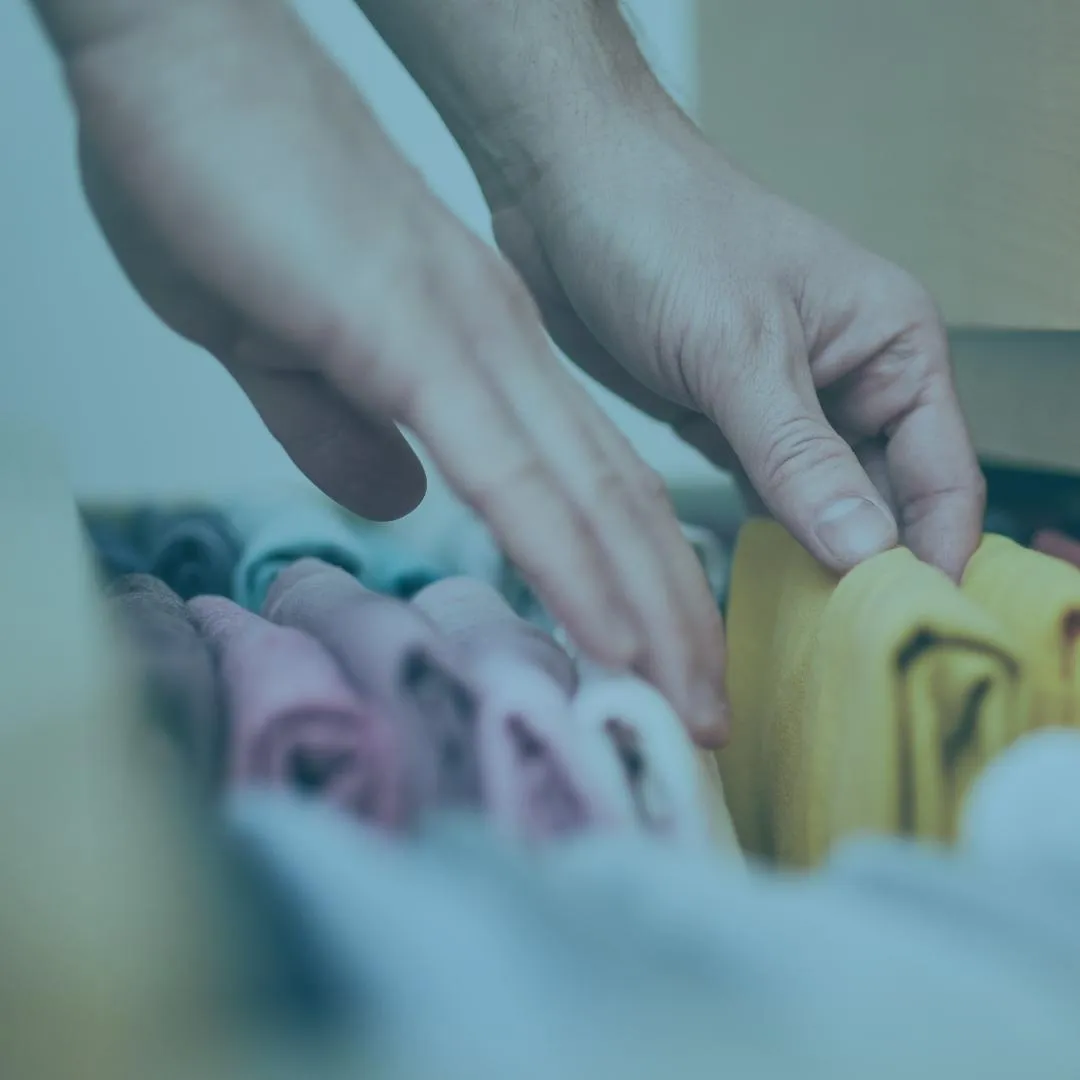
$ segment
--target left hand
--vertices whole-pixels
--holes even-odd
[[[899,541],[956,579],[979,541],[985,486],[953,387],[943,326],[928,293],[906,272],[860,248],[828,226],[774,196],[742,175],[672,108],[662,124],[653,117],[609,126],[603,145],[571,146],[493,211],[497,241],[530,286],[555,341],[582,369],[632,404],[662,420],[718,466],[742,470],[768,509],[822,562],[840,572]]]

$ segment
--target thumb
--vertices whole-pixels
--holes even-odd
[[[865,559],[895,546],[899,535],[895,519],[849,445],[832,428],[821,409],[805,355],[791,355],[791,350],[777,350],[744,367],[725,388],[711,411],[754,487],[771,513],[821,562],[837,572],[847,571]]]

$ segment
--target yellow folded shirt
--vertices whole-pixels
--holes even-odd
[[[1063,561],[1022,547],[1003,536],[987,535],[970,562],[963,579],[962,590],[1003,625],[1024,668],[1024,698],[1025,728],[1030,729],[1048,726],[1080,726],[1080,570]]]
[[[742,530],[734,562],[728,609],[728,682],[733,721],[732,745],[719,756],[728,805],[745,850],[796,867],[817,863],[837,839],[864,830],[948,839],[953,836],[962,796],[981,767],[1022,731],[1019,710],[1019,668],[1002,627],[943,576],[901,548],[871,559],[838,582],[773,521],[751,521]]]

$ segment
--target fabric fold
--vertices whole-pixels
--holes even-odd
[[[409,825],[418,809],[417,793],[409,785],[408,745],[389,717],[351,688],[328,652],[316,640],[299,630],[273,625],[224,598],[203,597],[187,605],[200,630],[215,649],[221,669],[230,719],[227,773],[229,788],[260,787],[282,788],[334,804],[358,818],[394,831]]]
[[[147,511],[137,515],[132,523],[132,534],[139,548],[145,552],[149,572],[166,583],[184,601],[203,595],[231,596],[233,572],[240,555],[239,541],[229,522],[223,515],[213,511],[169,512]]]
[[[477,655],[469,667],[479,691],[480,756],[486,809],[502,832],[526,843],[540,843],[596,828],[610,828],[625,820],[618,802],[618,777],[602,757],[599,746],[573,724],[568,696],[546,672],[514,655],[493,653]]]
[[[962,582],[962,591],[1004,625],[1024,669],[1024,730],[1047,726],[1080,726],[1080,569],[1065,561],[1022,547],[1005,537],[987,535],[969,563]]]
[[[439,571],[397,541],[387,527],[354,521],[333,506],[313,499],[261,506],[236,506],[229,516],[243,541],[243,550],[236,567],[233,582],[233,599],[255,613],[261,610],[272,582],[282,570],[303,558],[314,558],[343,570],[374,591],[406,599],[441,576]]]
[[[747,851],[791,865],[815,865],[838,839],[864,830],[946,840],[954,837],[961,801],[981,767],[1022,732],[1019,665],[1001,625],[942,575],[900,548],[868,560],[838,582],[776,523],[756,519],[743,527],[736,552],[728,616],[728,667],[733,723],[732,743],[718,758],[738,836]]]
[[[620,767],[629,813],[639,829],[673,842],[705,846],[712,834],[703,775],[693,748],[673,710],[656,690],[641,680],[627,676],[589,676],[584,682],[573,702],[573,717],[578,726],[601,739]]]
[[[116,579],[106,591],[108,606],[131,653],[151,718],[181,757],[201,788],[214,789],[220,780],[226,723],[213,655],[182,600],[162,581],[145,574],[130,574]]]
[[[415,787],[431,794],[436,806],[478,809],[482,802],[479,756],[477,690],[463,670],[462,656],[417,607],[370,591],[343,570],[309,558],[296,563],[278,575],[268,593],[263,615],[277,624],[298,628],[319,641],[335,658],[354,687],[376,705],[408,742]]]
[[[578,687],[578,672],[573,660],[551,635],[519,616],[495,588],[485,582],[464,577],[451,577],[430,585],[415,596],[412,603],[427,615],[443,633],[465,653],[472,656],[494,653],[512,655],[544,672],[568,695],[572,695]]]

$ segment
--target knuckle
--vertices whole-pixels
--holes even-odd
[[[499,517],[507,504],[537,503],[542,490],[547,486],[548,475],[546,467],[538,455],[531,453],[522,453],[499,463],[495,463],[485,471],[475,475],[468,481],[466,493],[471,504],[482,516],[494,519]]]
[[[773,427],[764,441],[759,475],[766,488],[772,490],[791,487],[809,471],[833,464],[843,464],[846,457],[844,444],[823,425],[808,417],[795,417]]]

